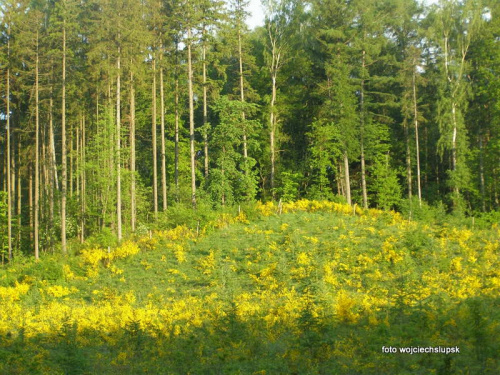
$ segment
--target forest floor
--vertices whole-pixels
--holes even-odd
[[[44,255],[40,261],[24,260],[0,269],[0,374],[394,374],[500,374],[500,229],[495,225],[485,230],[407,220],[397,213],[371,210],[353,212],[349,206],[327,202],[300,201],[281,206],[259,204],[251,221],[243,212],[237,216],[225,215],[198,232],[185,226],[160,231],[125,242],[115,249],[87,248],[70,257]],[[406,353],[407,348],[416,348],[414,354]]]

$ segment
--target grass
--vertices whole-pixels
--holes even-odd
[[[445,225],[431,226],[424,222],[408,222],[398,214],[372,210],[354,214],[344,206],[321,202],[302,201],[279,208],[271,205],[258,205],[260,214],[248,222],[244,216],[220,218],[209,226],[213,229],[203,234],[184,227],[156,232],[152,239],[145,237],[111,250],[87,249],[79,256],[66,259],[47,256],[39,263],[29,262],[0,270],[0,373],[17,374],[342,374],[499,374],[500,325],[499,298],[500,284],[499,231],[496,226],[473,230]],[[460,354],[424,354],[382,353],[382,347],[460,347]]]

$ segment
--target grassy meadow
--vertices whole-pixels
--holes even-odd
[[[357,209],[331,202],[299,201],[282,205],[260,204],[250,212],[231,215],[226,214],[200,228],[184,226],[162,230],[126,241],[114,248],[87,246],[67,258],[47,254],[38,262],[22,259],[0,269],[0,374],[383,374],[500,374],[500,229],[495,225],[478,228],[419,220],[409,220],[398,213]],[[460,353],[385,353],[382,347],[459,347]]]

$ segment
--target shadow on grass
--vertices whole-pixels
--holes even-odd
[[[335,316],[315,317],[310,309],[303,310],[300,317],[291,321],[278,321],[271,326],[267,325],[270,318],[254,317],[243,320],[238,318],[233,308],[216,317],[208,317],[202,326],[194,327],[181,321],[168,332],[161,332],[132,321],[122,330],[109,333],[100,332],[96,330],[80,331],[76,324],[67,323],[59,332],[27,338],[22,330],[15,335],[0,337],[0,374],[267,374],[441,374],[500,374],[500,324],[499,299],[473,298],[454,306],[446,312],[434,311],[428,307],[403,307],[377,313],[376,317],[361,317],[356,321],[340,321]],[[383,353],[382,346],[395,348],[414,347],[459,347],[460,354],[425,354]]]

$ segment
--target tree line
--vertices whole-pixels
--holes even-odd
[[[310,0],[264,0],[265,24],[250,31],[246,24],[248,0],[3,0],[0,6],[0,124],[0,202],[2,259],[11,259],[15,250],[39,255],[41,250],[67,250],[68,240],[85,238],[104,230],[111,230],[118,240],[160,219],[172,204],[226,206],[257,200],[292,200],[301,197],[344,200],[347,204],[391,209],[407,203],[416,207],[441,201],[451,211],[468,214],[499,209],[500,140],[500,4],[493,0],[442,0],[431,6],[412,0]]]

